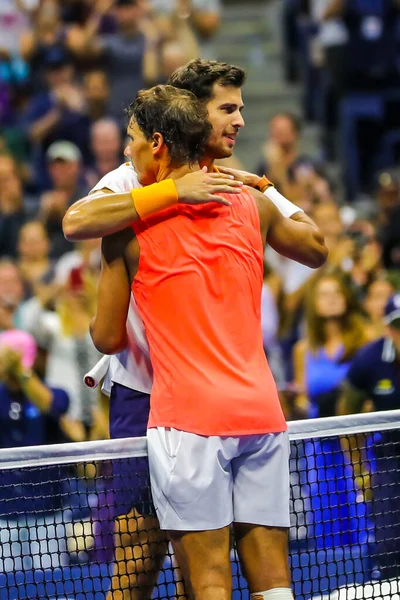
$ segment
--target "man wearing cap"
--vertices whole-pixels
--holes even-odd
[[[60,48],[54,48],[46,57],[43,67],[46,75],[47,90],[34,96],[28,108],[26,118],[27,132],[34,149],[34,169],[36,177],[35,182],[40,190],[47,189],[49,184],[46,166],[45,154],[50,145],[57,140],[67,140],[74,143],[86,157],[88,152],[89,130],[89,120],[85,113],[85,106],[82,92],[74,80],[74,69],[67,54]]]
[[[339,414],[354,414],[360,412],[365,400],[372,400],[376,411],[400,409],[400,293],[396,293],[389,300],[385,308],[384,321],[386,328],[386,335],[362,348],[355,357],[348,372],[339,406]],[[392,430],[374,435],[373,452],[376,466],[371,471],[372,500],[370,508],[375,523],[376,553],[377,564],[384,578],[395,576],[398,563],[400,559],[400,434],[398,430]]]
[[[81,176],[82,154],[78,147],[72,142],[65,140],[59,140],[50,145],[46,153],[46,160],[52,188],[41,196],[39,218],[45,225],[51,241],[51,257],[56,258],[71,250],[71,245],[65,240],[62,229],[62,219],[68,207],[85,194],[87,189]]]

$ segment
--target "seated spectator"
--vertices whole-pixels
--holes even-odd
[[[221,19],[221,5],[220,0],[151,0],[150,5],[153,11],[157,28],[161,31],[164,38],[172,38],[174,25],[176,17],[183,21],[187,21],[187,24],[197,37],[200,45],[200,55],[204,58],[214,58],[212,39],[220,27]]]
[[[77,242],[73,250],[64,254],[56,263],[55,268],[55,284],[64,286],[66,285],[73,269],[82,268],[87,269],[96,277],[99,275],[101,262],[100,239],[92,239]]]
[[[365,298],[363,304],[363,308],[367,315],[370,322],[369,330],[373,339],[378,338],[383,336],[385,332],[385,325],[383,320],[385,307],[389,299],[394,294],[395,290],[390,279],[386,277],[381,277],[370,282],[367,288]]]
[[[370,283],[375,280],[384,277],[386,274],[383,263],[383,249],[381,243],[378,238],[375,226],[367,220],[359,220],[354,222],[346,234],[353,244],[351,253],[349,253],[347,270],[350,276],[350,282],[356,295],[360,301],[364,300],[367,288]]]
[[[39,0],[22,0],[18,2],[14,0],[3,0],[0,4],[0,79],[2,83],[22,81],[27,77],[28,71],[24,63],[19,55],[19,40],[23,36],[30,30],[30,19],[32,11],[37,7]]]
[[[86,172],[86,179],[90,189],[96,185],[101,178],[109,172],[119,167],[124,160],[122,139],[120,130],[117,124],[114,120],[110,119],[100,119],[91,126],[91,148],[93,160],[92,161],[92,168]]]
[[[393,212],[391,216],[390,223],[382,230],[382,236],[384,251],[384,263],[386,268],[391,269],[396,269],[400,270],[400,207],[397,207]]]
[[[76,46],[76,37],[82,35],[80,24],[66,25],[62,19],[62,4],[56,0],[43,0],[38,3],[38,8],[33,15],[32,22],[32,28],[21,35],[20,40],[20,52],[22,57],[30,66],[31,72],[35,74],[34,85],[36,90],[42,89],[45,85],[45,66],[51,56],[55,53],[59,53],[70,56],[72,60]]]
[[[24,222],[26,217],[24,207],[22,181],[17,171],[17,167],[15,162],[11,155],[5,154],[0,154],[0,256],[16,257],[17,241],[20,227]]]
[[[289,169],[295,165],[313,166],[313,162],[309,157],[301,155],[299,150],[301,127],[301,123],[298,117],[291,113],[287,112],[276,113],[269,123],[268,137],[262,149],[263,159],[255,171],[260,175],[265,174],[279,188],[282,193],[288,181],[289,175]]]
[[[64,140],[53,143],[48,149],[46,155],[51,184],[51,189],[41,196],[38,218],[44,224],[50,239],[51,249],[50,254],[52,258],[58,258],[63,254],[71,250],[71,243],[65,239],[62,229],[62,220],[68,207],[87,193],[88,187],[83,183],[81,174],[82,162],[82,156],[79,148],[70,142]]]
[[[59,286],[53,300],[55,311],[47,310],[42,295],[38,295],[25,303],[25,329],[33,334],[39,346],[47,350],[48,354],[46,374],[46,380],[49,384],[66,390],[70,398],[69,418],[76,422],[83,424],[88,435],[99,411],[97,394],[82,384],[84,376],[99,359],[100,355],[94,347],[89,332],[89,324],[95,312],[97,279],[90,268],[84,266],[71,269],[64,286]]]
[[[346,375],[353,357],[359,348],[368,343],[368,336],[363,318],[348,284],[342,275],[324,274],[317,279],[307,292],[306,299],[306,318],[307,330],[305,338],[299,341],[294,348],[294,361],[295,381],[299,391],[297,402],[298,407],[303,410],[304,415],[310,417],[323,417],[335,415],[336,409],[336,401],[339,387]]]
[[[86,112],[91,123],[95,122],[100,119],[107,117],[109,112],[109,104],[110,92],[108,80],[105,72],[101,70],[92,70],[85,74],[83,79],[84,89],[84,94],[86,105]]]
[[[0,332],[10,329],[16,328],[23,328],[22,304],[23,294],[23,286],[19,271],[15,263],[9,259],[0,259]]]
[[[46,430],[45,415],[47,415],[57,423],[62,415],[66,414],[69,406],[69,399],[65,391],[55,388],[48,388],[35,373],[33,369],[37,353],[37,348],[34,338],[29,334],[20,330],[12,329],[0,334],[0,418],[2,422],[0,429],[0,447],[9,448],[20,446],[40,445],[46,443],[49,434]],[[39,501],[46,501],[42,497]]]
[[[137,0],[117,0],[114,9],[117,25],[117,32],[99,37],[98,32],[98,27],[91,30],[91,34],[84,37],[79,52],[81,56],[89,52],[92,56],[101,57],[105,68],[110,86],[110,114],[121,123],[123,111],[132,101],[137,91],[144,87],[155,83],[158,76],[158,48],[159,36],[154,24],[145,19],[142,3]]]
[[[261,308],[261,319],[264,349],[272,372],[278,387],[284,383],[285,378],[278,338],[279,328],[279,302],[282,290],[282,282],[279,276],[275,274],[268,264],[264,261],[264,280],[262,289]]]
[[[391,218],[393,213],[400,205],[400,178],[398,170],[387,170],[378,174],[377,179],[376,194],[378,206],[378,214],[377,218],[380,228],[384,230],[388,226],[390,226]]]
[[[49,258],[50,242],[44,225],[38,221],[30,221],[21,227],[19,234],[18,245],[18,256],[17,263],[23,283],[25,299],[29,299],[35,293],[37,285],[41,283],[50,283],[54,275],[54,266]]]
[[[33,97],[27,111],[26,117],[28,134],[33,146],[34,155],[33,162],[34,181],[40,190],[48,188],[49,180],[45,158],[47,150],[51,144],[58,140],[66,140],[76,144],[83,156],[88,157],[89,121],[85,111],[85,103],[82,88],[76,83],[74,69],[67,55],[58,49],[53,49],[47,56],[44,65],[46,70],[47,90]]]
[[[347,260],[352,250],[352,242],[346,238],[342,219],[339,207],[335,202],[328,202],[315,206],[313,213],[313,218],[320,229],[329,250],[329,265],[341,268],[345,267],[343,261]]]
[[[300,206],[308,213],[312,213],[315,206],[321,203],[329,203],[334,202],[331,185],[324,175],[321,169],[319,169],[310,161],[301,158],[288,168],[287,175],[287,180],[283,187],[284,192],[287,197],[293,198],[299,196]]]

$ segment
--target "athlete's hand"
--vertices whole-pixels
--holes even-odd
[[[254,188],[260,180],[260,175],[254,174],[244,171],[221,166],[217,166],[220,173],[234,177],[235,180],[240,181],[245,185]]]
[[[199,204],[211,202],[216,202],[230,206],[232,204],[227,200],[216,193],[240,193],[243,185],[241,181],[235,180],[232,175],[224,175],[220,173],[208,172],[207,167],[203,167],[201,170],[190,173],[175,181],[179,202],[187,204]]]

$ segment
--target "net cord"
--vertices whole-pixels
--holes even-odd
[[[35,467],[101,461],[147,456],[147,443],[144,437],[59,444],[0,449],[0,469],[14,469],[28,467]],[[400,410],[387,411],[302,420],[288,422],[288,433],[291,441],[376,432],[387,430],[400,429]]]

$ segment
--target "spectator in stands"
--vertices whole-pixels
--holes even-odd
[[[50,145],[58,140],[66,140],[74,143],[85,157],[88,157],[89,121],[85,111],[85,103],[82,89],[76,82],[74,69],[68,57],[61,49],[55,48],[46,56],[44,64],[46,69],[47,89],[43,92],[33,97],[27,111],[26,115],[28,134],[33,145],[34,155],[34,173],[38,187],[45,190],[49,184],[48,175],[46,167],[45,154]]]
[[[0,334],[0,418],[2,422],[0,429],[0,447],[5,448],[20,446],[39,445],[47,442],[47,438],[50,433],[46,431],[45,414],[56,421],[68,411],[69,398],[63,390],[55,388],[48,388],[40,379],[33,370],[37,352],[35,340],[30,334],[20,330],[13,329]]]
[[[109,172],[119,167],[123,160],[123,152],[121,132],[116,122],[109,117],[108,119],[101,119],[95,122],[91,127],[91,141],[92,163],[91,167],[86,173],[86,179],[90,189],[95,186],[100,179]]]
[[[30,66],[31,72],[35,74],[34,84],[36,89],[41,89],[45,83],[44,78],[44,66],[54,51],[59,51],[63,53],[69,53],[70,47],[67,30],[62,22],[60,12],[60,7],[57,0],[44,0],[38,3],[38,9],[35,13],[32,20],[32,28],[24,32],[19,39],[21,56]]]
[[[221,5],[220,0],[150,0],[150,5],[155,15],[157,28],[163,33],[164,37],[170,38],[174,36],[171,30],[174,26],[174,21],[176,17],[183,21],[187,21],[188,25],[197,37],[200,44],[200,55],[204,58],[212,58],[212,38],[219,29],[221,21]]]
[[[95,313],[97,280],[96,274],[87,265],[71,269],[64,285],[59,287],[53,300],[55,311],[48,311],[42,297],[36,296],[25,303],[25,328],[33,334],[39,346],[47,350],[48,354],[46,380],[49,384],[66,390],[70,398],[70,406],[68,415],[77,426],[82,423],[86,430],[82,434],[82,440],[87,437],[99,411],[96,394],[82,384],[84,376],[99,359],[99,355],[92,342],[89,332],[89,323]]]
[[[53,143],[48,149],[46,155],[51,184],[51,189],[43,194],[40,199],[39,219],[45,226],[51,242],[51,258],[58,258],[63,254],[71,250],[71,244],[65,239],[62,229],[62,219],[68,207],[88,192],[82,177],[82,156],[79,148],[72,143],[64,140]]]
[[[355,221],[346,233],[347,238],[351,243],[351,251],[348,256],[346,267],[350,277],[353,290],[361,302],[365,298],[366,290],[370,282],[376,279],[384,277],[386,273],[383,264],[383,251],[382,246],[378,238],[375,226],[369,221],[360,219]]]
[[[57,262],[55,266],[55,280],[57,284],[64,285],[67,283],[71,270],[79,267],[88,268],[96,278],[99,273],[101,264],[100,239],[93,239],[77,242],[73,250],[64,254]]]
[[[14,262],[9,259],[0,259],[0,332],[9,329],[16,327],[22,327],[22,316],[20,307],[23,297],[23,287],[17,266]]]
[[[37,285],[41,283],[50,283],[54,276],[54,266],[49,256],[50,244],[46,229],[40,221],[29,221],[22,226],[19,232],[18,247],[18,258],[17,263],[23,283],[25,300],[29,298],[35,294],[37,290]]]
[[[301,165],[308,168],[314,168],[313,162],[309,157],[301,155],[299,150],[301,127],[300,119],[292,113],[286,112],[279,112],[270,120],[267,140],[262,149],[263,159],[255,171],[260,175],[265,174],[283,193],[289,178],[289,169]]]
[[[383,86],[392,87],[398,82],[396,35],[396,29],[400,6],[397,0],[387,0],[383,2],[369,2],[365,3],[354,0],[330,0],[324,15],[324,21],[342,19],[348,31],[348,37],[344,54],[341,63],[341,68],[337,73],[342,72],[343,90],[364,90],[379,89]]]
[[[393,212],[390,223],[384,230],[383,233],[384,259],[384,263],[387,269],[400,269],[400,206]]]
[[[383,277],[372,280],[367,287],[363,307],[368,317],[370,324],[369,329],[371,332],[373,338],[378,338],[383,336],[385,332],[385,327],[383,319],[385,307],[389,299],[394,294],[395,289],[391,280],[386,276],[381,276]]]
[[[282,282],[280,278],[271,268],[267,262],[264,262],[264,280],[262,289],[261,308],[261,316],[263,340],[264,350],[267,356],[269,364],[278,387],[282,385],[285,380],[285,376],[279,344],[279,324],[280,320],[279,305],[282,293]]]
[[[339,407],[339,414],[350,414],[359,413],[366,399],[372,399],[375,411],[400,409],[400,384],[398,367],[400,354],[400,296],[398,292],[387,301],[384,313],[385,335],[360,350],[353,360],[345,381]],[[400,442],[398,430],[379,433],[380,441],[373,448],[375,469],[371,473],[372,501],[370,505],[370,513],[375,523],[376,548],[374,554],[383,579],[388,579],[397,576],[398,562],[400,558],[399,504],[392,499],[400,497],[400,487],[398,475],[400,467]],[[356,469],[354,475],[359,475]]]
[[[306,296],[306,317],[307,329],[306,336],[295,345],[294,353],[295,382],[299,390],[297,405],[307,417],[322,417],[335,415],[337,394],[350,366],[351,360],[357,351],[369,341],[366,325],[348,283],[342,275],[322,274],[309,289]]]
[[[368,342],[364,321],[348,284],[342,275],[322,274],[308,290],[306,301],[306,315],[307,327],[306,336],[296,344],[294,351],[294,360],[295,382],[299,393],[296,400],[296,409],[309,417],[327,417],[336,414],[336,405],[342,383],[350,367],[351,361],[358,349]],[[307,480],[311,484],[306,486],[314,514],[310,520],[314,524],[314,534],[319,548],[334,547],[339,543],[347,545],[362,543],[365,532],[353,503],[349,501],[354,492],[345,477],[345,462],[338,438],[305,443],[304,447],[308,471]],[[322,493],[318,482],[328,480],[333,483],[329,487],[329,496],[317,496]],[[322,503],[328,507],[322,518]]]
[[[158,52],[159,36],[157,30],[152,22],[145,18],[141,2],[137,0],[116,0],[114,11],[117,23],[117,32],[102,36],[98,36],[98,28],[93,28],[90,35],[85,38],[80,50],[81,55],[88,52],[95,56],[102,57],[110,86],[110,113],[116,120],[121,120],[122,111],[128,106],[138,90],[144,87],[155,83],[158,73]]]
[[[378,214],[377,218],[379,226],[384,230],[390,224],[392,215],[396,208],[400,206],[400,178],[398,170],[385,170],[377,175],[377,181],[376,194],[378,206]]]
[[[19,229],[24,222],[26,217],[24,207],[22,181],[17,171],[17,167],[15,162],[11,155],[5,154],[0,154],[0,257],[3,256],[15,257],[16,253]]]
[[[109,109],[108,109],[110,94],[109,85],[105,71],[100,70],[92,70],[85,74],[84,79],[84,93],[86,104],[86,111],[91,123],[95,122],[100,119],[108,117]]]
[[[391,268],[400,269],[400,178],[397,170],[388,170],[378,174],[378,179],[377,198],[379,209],[377,220],[380,227],[380,236],[383,246],[383,261],[386,268]]]

